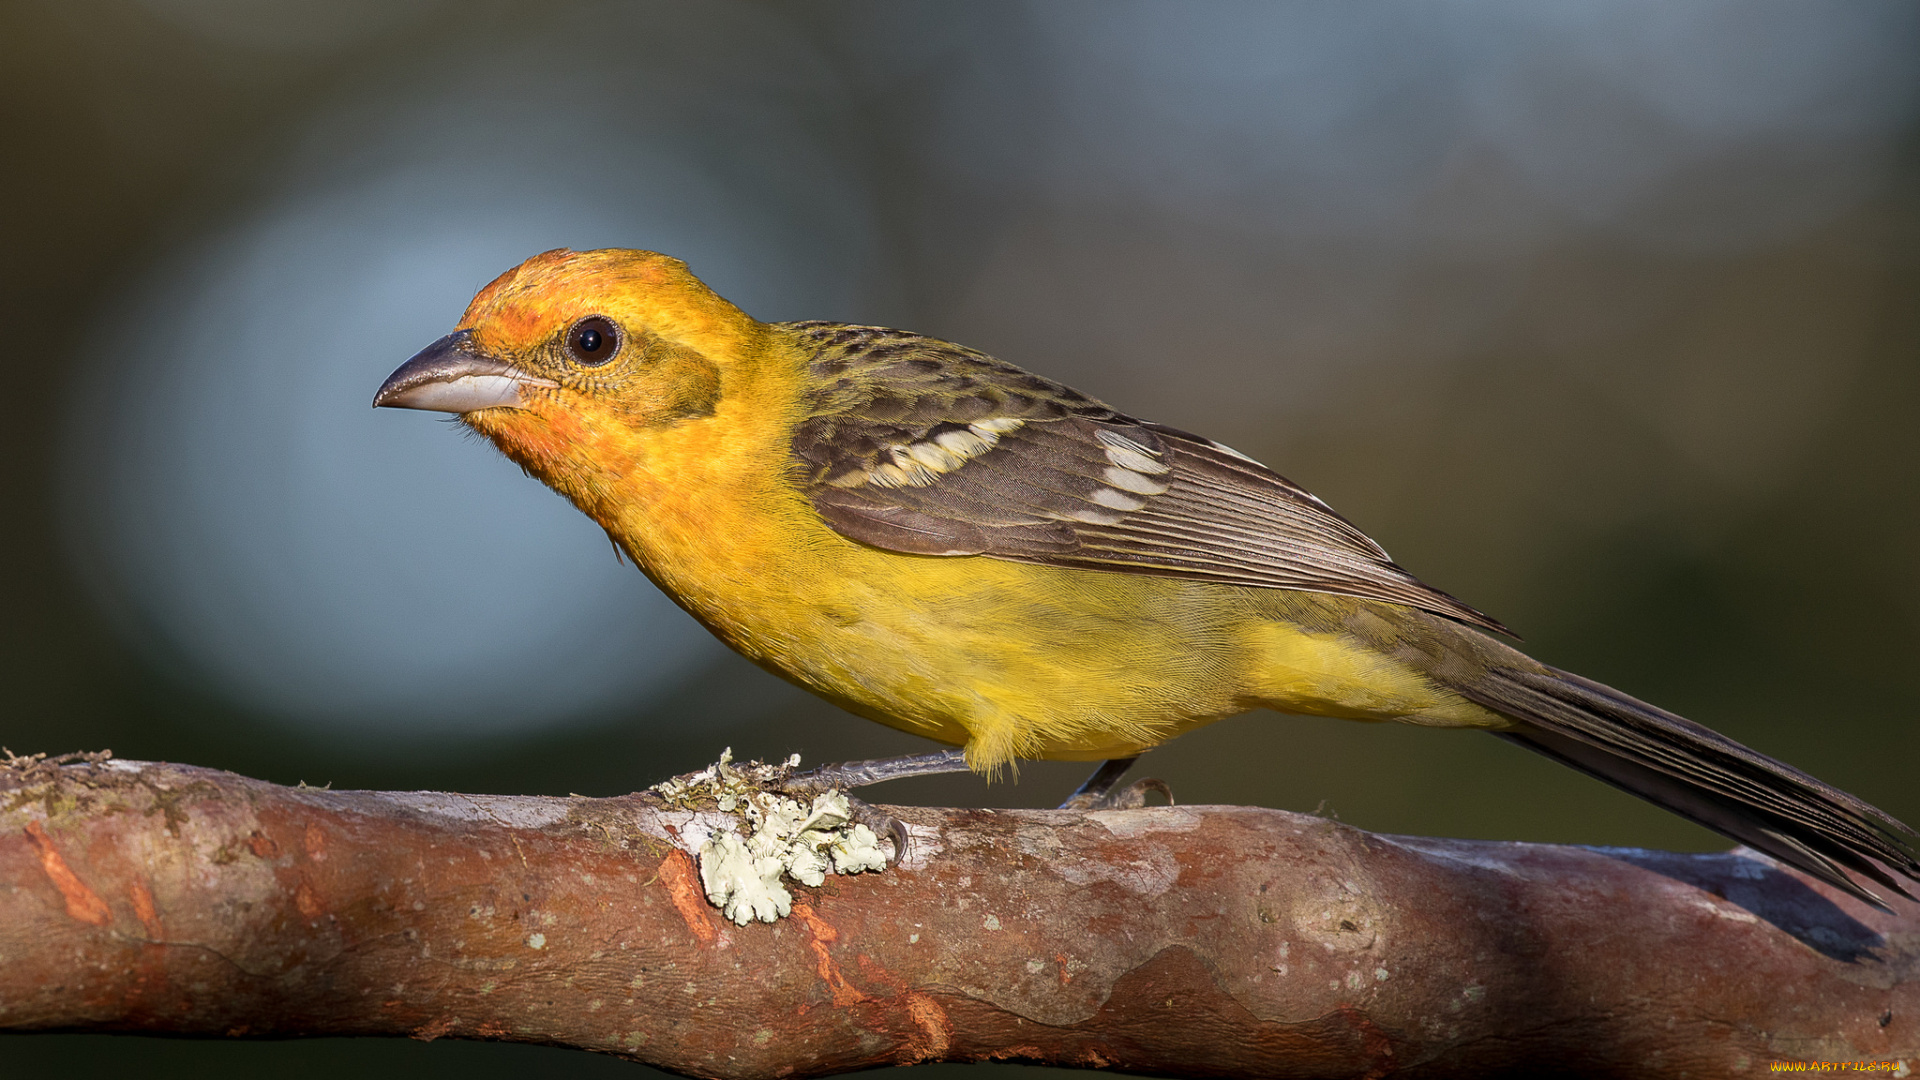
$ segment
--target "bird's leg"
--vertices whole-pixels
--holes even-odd
[[[968,771],[963,749],[956,749],[888,758],[847,762],[820,767],[788,778],[783,785],[789,790],[819,791],[834,788],[850,789],[901,778]]]
[[[1139,755],[1105,760],[1068,799],[1060,805],[1060,809],[1098,809],[1128,770],[1137,762]]]
[[[1098,809],[1134,809],[1144,806],[1148,792],[1158,792],[1173,806],[1174,800],[1170,787],[1163,781],[1151,778],[1141,780],[1123,789],[1115,790],[1118,783],[1140,756],[1106,760],[1059,809],[1093,810]]]

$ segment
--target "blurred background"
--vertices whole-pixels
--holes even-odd
[[[1908,4],[1688,3],[620,3],[405,0],[15,0],[0,6],[0,363],[24,402],[5,426],[1,743],[19,753],[99,749],[337,787],[615,795],[734,753],[822,761],[922,750],[927,744],[843,714],[733,657],[612,555],[598,528],[483,445],[424,415],[367,408],[386,373],[455,323],[471,292],[527,255],[552,247],[642,246],[672,253],[757,317],[878,322],[951,338],[1068,382],[1125,410],[1224,440],[1320,493],[1419,575],[1514,626],[1535,655],[1657,702],[1920,822],[1920,666],[1920,9]],[[1724,840],[1488,737],[1259,714],[1193,733],[1142,763],[1186,801],[1316,809],[1378,831],[1708,850]],[[174,1075],[636,1076],[639,1068],[587,1054],[504,1045],[355,1040],[223,1045],[97,1036],[9,1036],[10,1065]],[[1002,786],[959,777],[873,789],[882,801],[1048,807],[1079,782],[1083,766],[1037,764]]]

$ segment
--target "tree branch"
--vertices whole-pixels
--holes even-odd
[[[1190,1076],[1484,1076],[1504,1071],[1642,1077],[1766,1072],[1768,1060],[1884,1061],[1920,1057],[1920,904],[1880,913],[1747,852],[1701,855],[1378,836],[1313,817],[1249,808],[1189,807],[1086,813],[893,808],[915,837],[904,865],[796,890],[791,918],[734,927],[705,901],[687,841],[722,815],[670,809],[647,796],[566,799],[292,789],[188,766],[100,760],[63,764],[0,763],[0,1028],[209,1036],[400,1035],[514,1040],[589,1048],[699,1077],[816,1076],[899,1062],[1000,1059]]]

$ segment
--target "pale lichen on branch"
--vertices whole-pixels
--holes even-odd
[[[867,825],[854,821],[850,796],[834,788],[819,793],[807,803],[782,792],[779,787],[801,763],[798,753],[777,766],[756,761],[735,765],[729,747],[712,767],[663,782],[650,790],[675,808],[702,808],[709,800],[720,813],[736,816],[750,831],[744,839],[732,827],[713,827],[697,850],[701,882],[708,900],[739,926],[756,920],[770,923],[790,915],[794,898],[782,882],[783,876],[813,888],[824,884],[828,874],[850,874],[884,870],[887,864],[877,836]]]

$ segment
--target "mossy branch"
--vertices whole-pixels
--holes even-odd
[[[1249,808],[1185,807],[1085,813],[893,808],[915,838],[903,865],[797,889],[791,918],[734,927],[706,902],[683,837],[714,822],[643,796],[565,799],[290,789],[208,769],[99,759],[55,763],[17,759],[0,765],[0,1028],[230,1037],[382,1035],[516,1040],[608,1052],[693,1076],[811,1077],[894,1063],[996,1059],[1211,1077],[1579,1075],[1634,1077],[1763,1074],[1772,1060],[1877,1061],[1920,1058],[1920,904],[1881,913],[1749,853],[1692,855],[1380,836],[1314,817]]]

